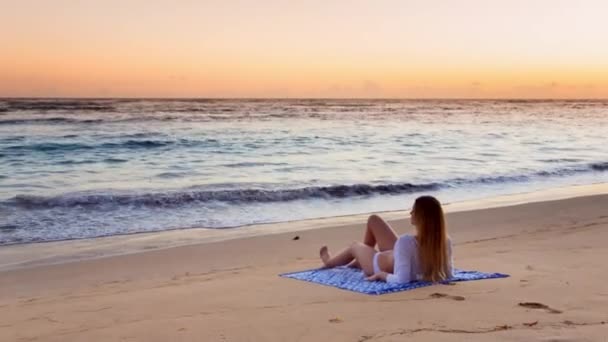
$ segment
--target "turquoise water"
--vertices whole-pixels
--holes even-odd
[[[243,225],[407,208],[415,196],[432,193],[446,202],[567,185],[608,181],[608,149],[606,135],[608,120],[608,101],[332,100],[5,100],[0,101],[0,244],[69,239],[193,227],[224,228]]]

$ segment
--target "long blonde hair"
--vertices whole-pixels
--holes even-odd
[[[417,198],[414,204],[413,212],[418,230],[417,239],[419,247],[419,259],[421,264],[423,277],[425,281],[440,281],[451,277],[448,262],[448,240],[444,215],[440,202],[435,198],[431,196],[422,196]]]

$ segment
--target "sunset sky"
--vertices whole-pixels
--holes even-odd
[[[100,0],[92,1],[0,0],[0,97],[312,97],[469,98],[608,98],[608,1],[521,0],[399,1],[276,1],[184,0],[178,1]]]

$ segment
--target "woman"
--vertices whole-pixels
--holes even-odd
[[[451,242],[447,234],[443,210],[438,200],[430,196],[423,196],[417,198],[411,211],[411,222],[416,228],[416,235],[405,235],[398,237],[394,230],[379,216],[373,214],[369,217],[363,243],[356,242],[335,256],[330,255],[326,246],[322,247],[320,251],[320,256],[325,266],[329,268],[349,264],[362,269],[368,280],[380,280],[392,283],[405,283],[417,280],[422,280],[435,282],[445,280],[452,276]],[[374,250],[377,243],[379,251]]]

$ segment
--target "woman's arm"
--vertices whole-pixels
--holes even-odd
[[[385,272],[381,271],[383,272],[376,273],[371,276],[367,277],[366,280],[371,281],[386,281],[389,274],[390,273]]]
[[[400,237],[395,245],[394,254],[394,265],[393,274],[388,274],[385,280],[389,283],[401,283],[399,284],[407,283],[413,280],[411,276],[412,263],[412,257],[415,250],[415,237],[410,235],[407,235]]]
[[[367,278],[369,280],[381,280],[390,283],[407,283],[413,280],[411,277],[411,267],[412,256],[415,249],[415,237],[408,235],[406,235],[399,238],[396,243],[393,251],[394,255],[394,262],[393,273],[381,272],[375,274]]]

